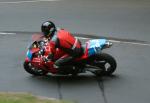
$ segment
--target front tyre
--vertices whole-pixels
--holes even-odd
[[[111,75],[112,75],[112,73],[116,70],[117,64],[115,59],[113,59],[115,58],[110,55],[105,53],[99,53],[101,54],[97,54],[94,61],[94,64],[98,67],[102,69],[102,75],[108,75],[106,76]]]
[[[34,68],[30,62],[24,62],[24,65],[23,63],[25,71],[33,75],[38,76],[42,76],[47,74],[48,72],[47,71],[35,68]]]

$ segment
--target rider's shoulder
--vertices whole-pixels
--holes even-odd
[[[57,28],[57,32],[70,33],[69,31],[63,28]]]

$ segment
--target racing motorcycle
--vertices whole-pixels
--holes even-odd
[[[54,60],[45,62],[43,59],[43,57],[47,57],[49,53],[50,47],[48,40],[42,38],[42,39],[37,38],[40,40],[34,40],[29,47],[27,51],[25,60],[23,66],[24,64],[24,67],[25,71],[33,75],[40,76],[47,75],[48,73],[52,74],[71,75],[76,75],[80,73],[86,73],[87,71],[91,72],[97,76],[110,75],[116,70],[117,64],[115,59],[110,54],[104,53],[102,51],[103,49],[110,48],[112,45],[113,44],[109,41],[105,39],[95,39],[86,41],[86,43],[82,45],[83,50],[84,52],[82,56],[75,59],[70,63],[67,65],[71,65],[71,67],[66,66],[66,68],[62,70],[61,69],[57,69],[53,66],[56,60],[66,54],[66,53],[62,51],[63,50],[57,48],[54,56]]]

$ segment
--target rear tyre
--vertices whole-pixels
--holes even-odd
[[[116,69],[117,65],[115,58],[114,60],[114,56],[113,58],[111,55],[104,53],[99,53],[101,54],[97,54],[94,61],[94,65],[100,68],[101,70],[102,68],[102,72],[97,72],[96,75],[108,75],[106,76],[112,75],[112,72],[113,74]]]
[[[24,62],[24,67],[25,71],[29,73],[30,74],[37,76],[42,76],[47,74],[49,72],[44,70],[43,70],[35,68],[34,68],[30,62]]]

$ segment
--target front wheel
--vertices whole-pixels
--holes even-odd
[[[30,62],[24,62],[24,67],[25,71],[33,75],[38,76],[42,76],[47,74],[49,72],[44,70],[43,70],[35,68],[34,68]]]
[[[117,64],[115,59],[113,59],[115,58],[110,55],[105,53],[101,53],[99,54],[98,54],[95,56],[94,65],[102,69],[102,73],[97,73],[97,75],[102,75],[100,74],[105,75],[110,75],[116,70]]]

